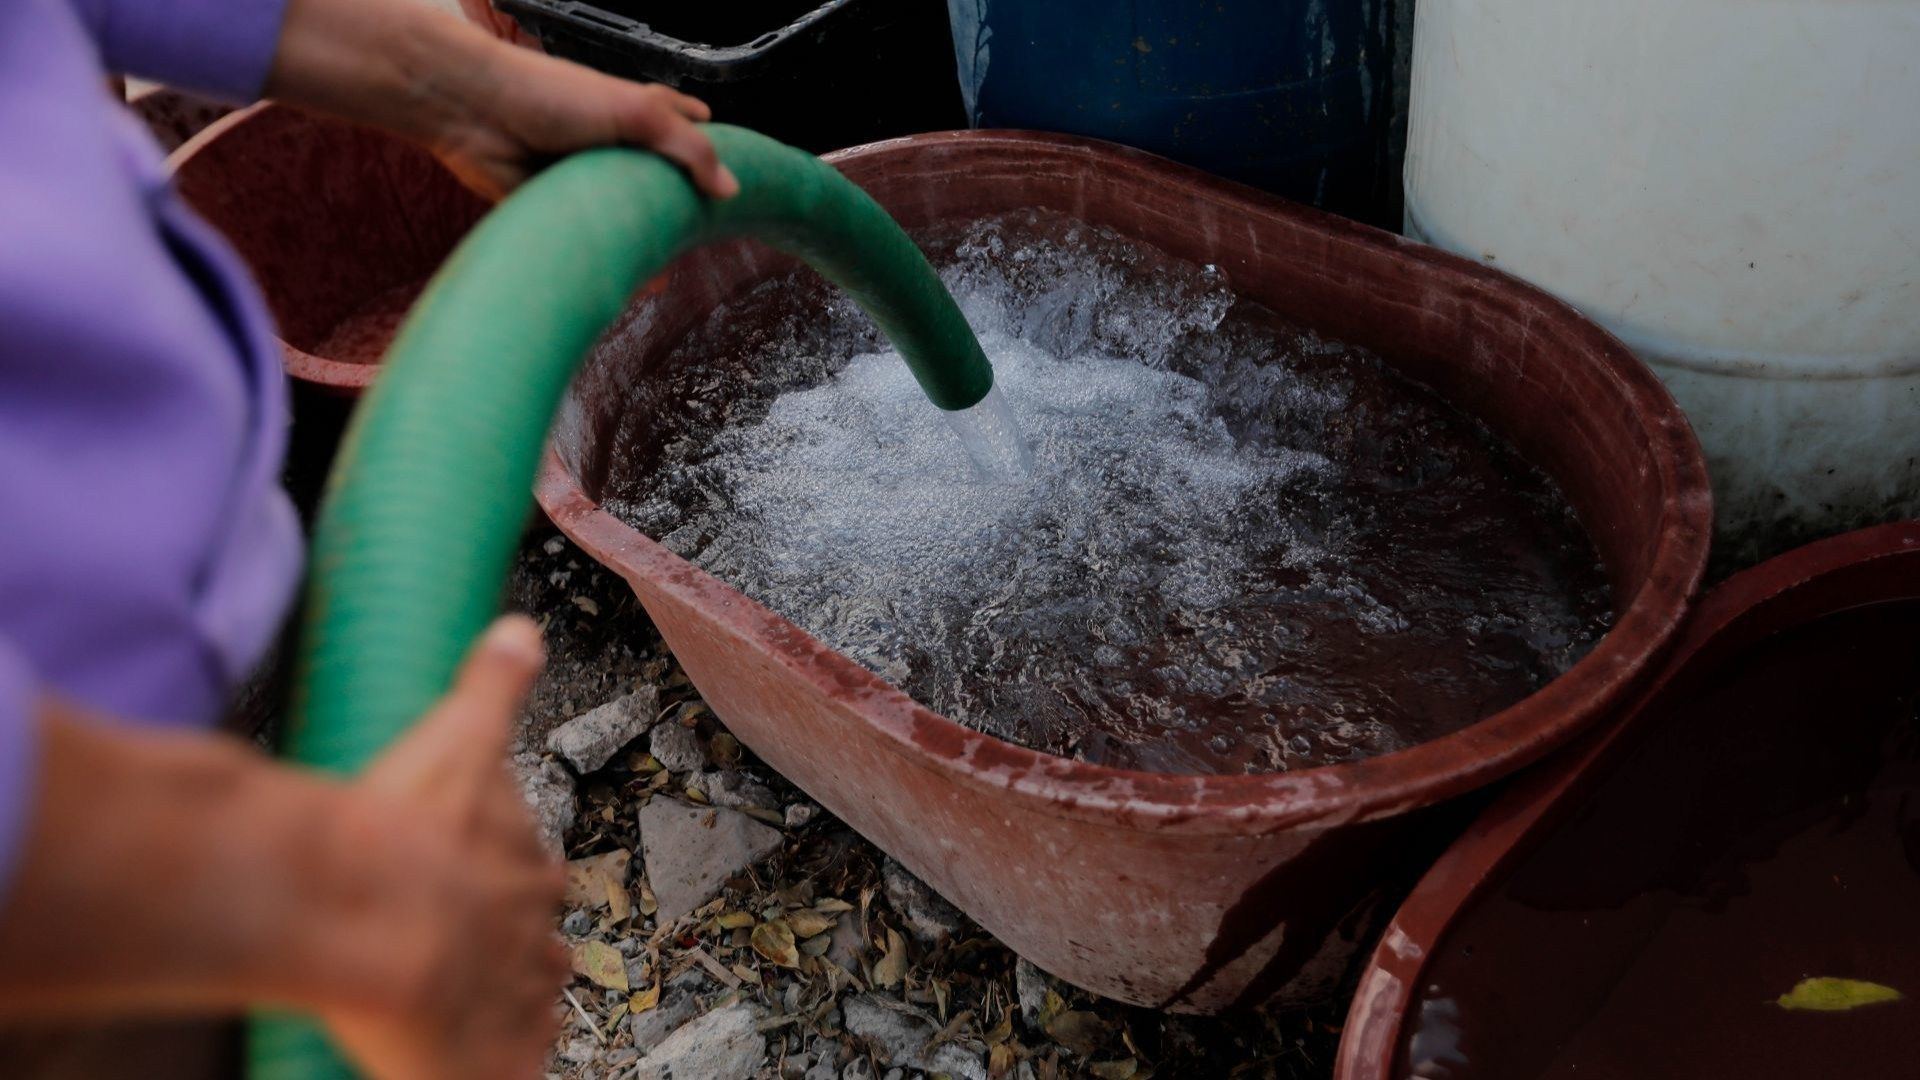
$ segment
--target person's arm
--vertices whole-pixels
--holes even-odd
[[[412,0],[287,0],[286,22],[267,84],[268,95],[399,133],[431,146],[472,187],[493,198],[505,194],[554,157],[587,147],[622,143],[650,148],[683,165],[703,191],[718,198],[733,195],[738,186],[693,122],[710,118],[705,104],[663,86],[634,83],[508,44],[447,13]]]
[[[0,1019],[223,1011],[270,1002],[317,1012],[362,1066],[378,1077],[522,1077],[535,1074],[553,1033],[552,1001],[568,966],[551,928],[564,874],[543,848],[505,767],[505,746],[540,659],[538,631],[519,618],[504,621],[478,646],[450,695],[362,778],[350,784],[279,765],[224,737],[150,731],[109,724],[55,700],[43,700],[37,715],[37,777],[14,873],[0,912]]]

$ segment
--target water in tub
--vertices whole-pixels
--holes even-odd
[[[1605,632],[1609,597],[1592,547],[1553,486],[1483,427],[1360,350],[1320,338],[1233,294],[1223,275],[1054,215],[1031,212],[925,238],[995,367],[997,388],[1023,427],[1032,468],[1022,481],[983,478],[902,363],[852,307],[802,275],[769,284],[718,312],[679,346],[663,377],[635,390],[605,502],[618,515],[956,721],[1039,750],[1117,766],[1176,772],[1237,773],[1292,769],[1390,752],[1456,729],[1513,703],[1565,670]]]

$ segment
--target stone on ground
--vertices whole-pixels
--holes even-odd
[[[650,754],[668,771],[675,774],[697,772],[706,766],[707,755],[696,731],[678,722],[670,722],[654,726],[649,745]]]
[[[663,925],[672,922],[717,894],[728,879],[781,849],[782,833],[736,810],[720,807],[699,807],[656,796],[639,810],[638,818],[647,879],[658,904],[657,920]]]
[[[582,775],[596,771],[603,767],[623,748],[648,730],[654,722],[658,711],[658,688],[649,685],[623,697],[605,703],[556,727],[548,736],[546,745]]]
[[[770,810],[778,807],[779,800],[770,789],[734,769],[716,769],[706,771],[688,781],[689,785],[697,788],[707,796],[708,801],[714,805],[739,809],[753,808]]]
[[[633,1080],[742,1080],[753,1076],[768,1059],[767,1041],[757,1028],[764,1011],[746,1002],[739,1002],[684,1024],[637,1062]]]
[[[842,1001],[845,1031],[865,1041],[885,1064],[935,1073],[947,1073],[956,1080],[987,1080],[984,1049],[969,1041],[950,1041],[929,1049],[928,1044],[940,1032],[941,1026],[934,1018],[918,1009],[872,994],[854,994]]]
[[[1020,1019],[1026,1022],[1028,1031],[1040,1031],[1040,1018],[1047,1006],[1047,975],[1023,956],[1013,967],[1013,992],[1020,1000]]]
[[[573,778],[559,764],[531,752],[514,755],[510,762],[512,772],[538,827],[542,839],[558,857],[564,857],[564,836],[575,820],[575,799]]]
[[[668,981],[659,1004],[655,1008],[628,1016],[628,1026],[634,1047],[642,1053],[650,1052],[675,1031],[698,1015],[702,1010],[696,994],[705,980],[696,972],[688,971]]]
[[[964,917],[956,908],[890,857],[884,863],[882,873],[885,892],[895,912],[901,915],[911,936],[924,945],[933,945],[958,935],[962,929]]]

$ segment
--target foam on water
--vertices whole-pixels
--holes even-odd
[[[760,354],[805,377],[775,378],[769,393],[693,359],[729,333],[718,322],[780,326],[781,290],[762,291],[691,337],[660,402],[691,399],[685,418],[661,423],[650,467],[611,484],[610,509],[950,717],[1035,748],[1126,766],[1211,773],[1280,769],[1388,751],[1464,724],[1516,699],[1568,665],[1598,635],[1606,604],[1591,551],[1547,485],[1478,427],[1360,353],[1304,334],[1253,304],[1236,304],[1221,275],[1049,216],[1032,214],[977,226],[958,240],[945,276],[979,335],[1033,457],[1031,477],[1018,485],[982,478],[899,357],[856,329],[797,323],[759,339]],[[827,323],[859,320],[837,303]]]

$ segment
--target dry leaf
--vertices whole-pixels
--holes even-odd
[[[1057,992],[1049,989],[1045,994],[1037,1016],[1038,1023],[1043,1030],[1059,1015],[1066,1010],[1066,1002]]]
[[[576,945],[571,953],[573,970],[595,984],[604,988],[623,992],[629,989],[625,968],[625,958],[618,950],[603,942],[589,940]]]
[[[1105,1041],[1109,1033],[1107,1023],[1092,1012],[1076,1010],[1069,1010],[1054,1017],[1045,1027],[1047,1034],[1062,1046],[1083,1058],[1091,1057]]]
[[[760,925],[754,929],[751,938],[751,945],[754,951],[769,961],[783,967],[798,967],[799,955],[795,945],[794,932],[784,920],[775,920]]]
[[[599,607],[595,601],[585,596],[577,595],[570,598],[571,602],[582,611],[590,616],[597,616],[601,613]]]
[[[752,818],[776,827],[785,827],[785,818],[780,812],[760,807],[741,807],[741,812]]]
[[[752,927],[757,920],[750,912],[738,911],[722,913],[714,920],[719,929],[729,930]]]
[[[759,973],[753,969],[743,964],[736,964],[731,967],[732,974],[742,983],[746,984],[759,985],[761,981]]]
[[[607,905],[613,888],[624,890],[632,854],[623,848],[614,851],[568,862],[565,901],[570,907],[597,908]]]
[[[826,898],[814,904],[814,910],[827,915],[836,915],[853,910],[853,905],[843,900],[836,898]]]
[[[995,1080],[999,1080],[1009,1074],[1016,1064],[1016,1055],[1012,1046],[1003,1041],[992,1045],[989,1056],[989,1076]]]
[[[831,930],[835,924],[836,919],[813,910],[802,909],[787,914],[785,918],[797,938],[811,938],[817,935],[824,934]]]
[[[689,801],[699,804],[707,804],[709,800],[705,793],[699,788],[691,786],[687,786],[684,790],[685,795]]]
[[[905,944],[898,932],[886,927],[887,948],[882,958],[873,965],[873,982],[876,988],[890,988],[898,985],[903,981],[908,965]]]
[[[631,995],[628,1001],[629,1011],[634,1014],[638,1014],[650,1011],[658,1006],[661,992],[660,984],[656,982],[644,989]]]
[[[729,733],[723,731],[715,734],[709,744],[710,755],[717,764],[730,765],[737,762],[741,755],[741,747],[736,738]]]
[[[632,913],[632,903],[630,894],[624,882],[616,882],[610,878],[605,879],[606,895],[610,918],[617,923],[626,920]]]
[[[630,1010],[630,1004],[624,1001],[617,1004],[609,1013],[602,1027],[602,1032],[611,1032],[622,1018],[626,1016]]]
[[[989,1046],[998,1046],[1008,1042],[1012,1034],[1012,1009],[1010,1008],[1004,1012],[1000,1021],[982,1036],[984,1040]]]
[[[1088,1073],[1100,1080],[1133,1080],[1138,1071],[1138,1062],[1132,1059],[1094,1062],[1087,1066]]]
[[[657,900],[648,883],[643,880],[639,884],[640,895],[639,910],[643,916],[654,916],[658,910]]]
[[[1793,987],[1790,992],[1778,998],[1775,1003],[1782,1009],[1833,1012],[1898,1001],[1903,997],[1898,990],[1878,983],[1842,978],[1821,977],[1804,979]]]

